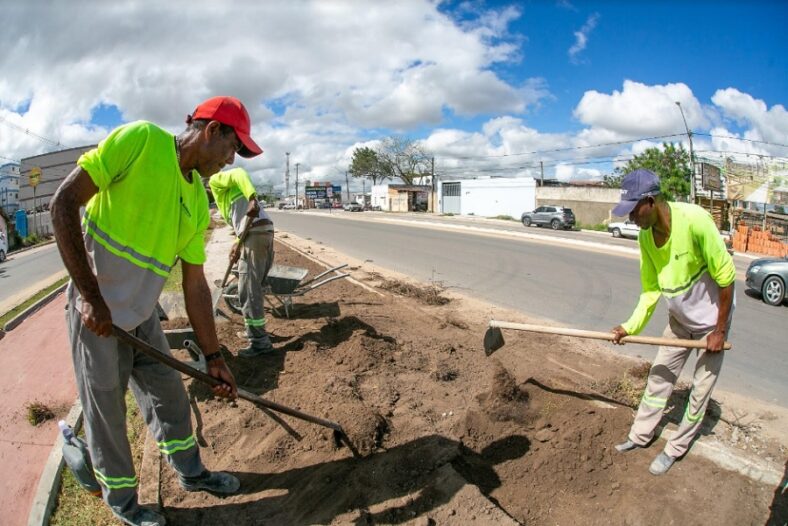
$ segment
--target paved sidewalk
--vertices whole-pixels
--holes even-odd
[[[37,401],[52,409],[59,418],[64,418],[77,398],[73,369],[64,318],[65,295],[61,294],[50,303],[32,315],[0,341],[0,360],[3,365],[0,371],[0,471],[3,475],[3,489],[0,493],[1,523],[7,526],[26,525],[34,495],[42,471],[58,435],[57,418],[34,428],[27,420],[26,404]]]

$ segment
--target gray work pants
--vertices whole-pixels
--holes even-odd
[[[85,327],[70,295],[66,315],[78,392],[83,408],[86,437],[95,474],[102,487],[103,498],[116,514],[128,516],[137,509],[137,480],[126,430],[126,412],[125,393],[129,384],[145,421],[160,450],[178,473],[185,477],[197,476],[204,471],[192,428],[189,401],[179,373],[113,337],[100,337]],[[131,332],[163,352],[171,354],[155,311],[150,318]]]
[[[690,354],[694,349],[661,346],[650,371],[645,391],[628,438],[638,445],[645,445],[652,439],[655,429],[660,421],[675,384]],[[683,416],[676,433],[667,443],[664,450],[670,457],[677,458],[685,454],[699,429],[723,362],[725,351],[712,353],[697,349],[698,356],[693,377],[692,388]],[[671,317],[663,337],[699,340],[705,337],[707,333],[692,333]]]
[[[253,228],[249,232],[243,244],[239,265],[239,300],[241,304],[246,328],[246,333],[252,347],[258,346],[266,343],[265,319],[264,306],[264,283],[274,259],[274,232]]]

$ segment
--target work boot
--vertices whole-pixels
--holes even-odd
[[[240,487],[240,482],[238,478],[228,473],[222,472],[211,472],[207,470],[200,475],[195,477],[179,477],[181,486],[187,491],[193,492],[202,490],[221,495],[228,495],[236,493]]]
[[[614,446],[618,452],[626,452],[631,451],[638,448],[643,446],[641,446],[628,439],[624,442]]]
[[[248,346],[239,350],[238,355],[239,357],[250,358],[260,356],[274,352],[273,345],[269,337],[266,333],[263,337],[253,342]]]
[[[654,475],[662,475],[666,473],[671,467],[676,459],[668,455],[663,451],[657,456],[651,464],[649,468],[649,472]]]
[[[149,507],[139,506],[134,512],[126,516],[115,514],[123,523],[132,526],[165,526],[166,522],[166,518]]]

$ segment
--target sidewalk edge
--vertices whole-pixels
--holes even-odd
[[[58,437],[55,442],[40,477],[28,518],[28,526],[49,526],[51,515],[54,510],[56,499],[62,479],[62,471],[65,463],[62,454],[63,441],[62,434],[58,433]],[[81,403],[78,398],[64,420],[75,429],[77,433],[81,427],[83,415]]]
[[[58,295],[64,291],[68,284],[68,282],[62,285],[51,292],[10,320],[1,328],[6,332],[10,332],[32,314],[53,300]]]

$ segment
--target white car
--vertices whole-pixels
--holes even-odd
[[[607,228],[608,232],[612,232],[613,237],[625,237],[635,239],[637,239],[640,231],[640,229],[634,222],[628,221],[610,223]]]

